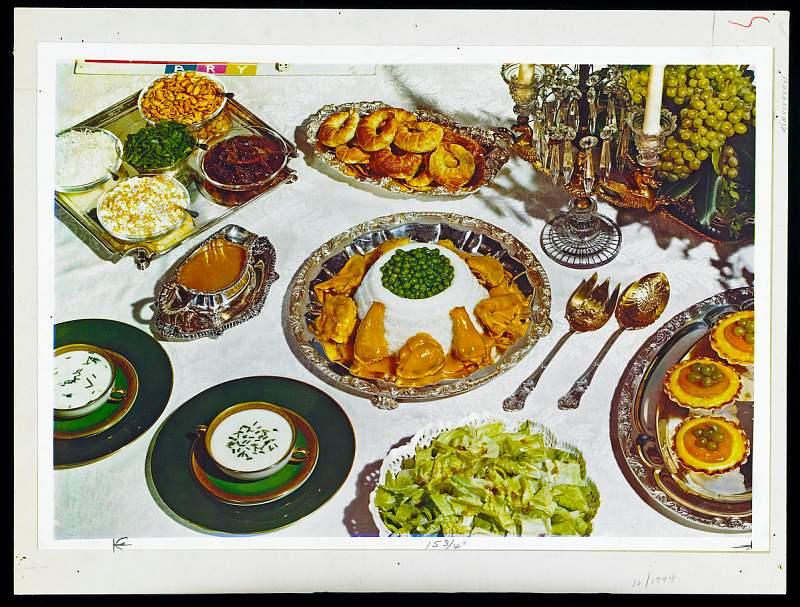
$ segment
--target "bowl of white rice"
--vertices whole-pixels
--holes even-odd
[[[67,129],[56,135],[55,159],[55,190],[64,193],[84,192],[105,183],[119,171],[122,161],[122,144],[118,137],[109,131],[101,128],[84,126]]]

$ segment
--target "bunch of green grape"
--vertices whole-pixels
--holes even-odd
[[[702,163],[716,150],[721,150],[729,138],[737,134],[745,134],[755,122],[755,89],[751,80],[743,74],[743,69],[734,65],[677,65],[665,67],[664,94],[679,107],[678,129],[666,140],[657,169],[662,175],[671,181],[682,179],[699,169]],[[624,72],[633,103],[639,105],[645,102],[649,75],[648,70],[628,69]],[[734,180],[738,171],[734,171],[734,175],[726,175]]]
[[[730,145],[726,145],[722,149],[719,159],[719,165],[720,173],[724,176],[734,180],[738,177],[738,173],[739,161],[734,148]]]

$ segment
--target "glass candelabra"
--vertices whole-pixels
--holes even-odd
[[[625,167],[631,131],[628,116],[631,100],[621,69],[614,65],[594,71],[590,65],[536,64],[532,78],[519,81],[520,64],[505,64],[500,70],[515,103],[517,122],[513,128],[516,140],[515,151],[537,169],[550,176],[555,184],[561,183],[571,196],[567,211],[547,222],[541,234],[541,245],[546,254],[561,265],[574,268],[592,268],[608,263],[617,255],[621,244],[621,231],[613,220],[597,212],[596,191],[599,183],[607,178],[614,169],[621,170]]]

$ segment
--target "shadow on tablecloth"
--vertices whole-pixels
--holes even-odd
[[[351,537],[375,537],[379,535],[379,531],[373,520],[369,507],[370,495],[380,481],[379,475],[383,460],[376,460],[366,465],[359,474],[356,481],[356,496],[347,506],[344,511],[343,523]],[[389,451],[408,443],[412,437],[406,436],[390,447]]]

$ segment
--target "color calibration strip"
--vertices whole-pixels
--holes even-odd
[[[219,62],[184,62],[80,59],[75,62],[74,74],[95,75],[153,75],[170,74],[180,71],[193,71],[222,76],[336,75],[376,75],[375,65],[321,65],[277,63],[241,63]]]

